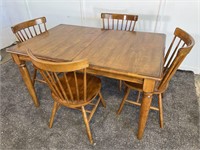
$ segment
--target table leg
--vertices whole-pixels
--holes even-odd
[[[26,85],[31,96],[35,106],[38,107],[39,105],[39,101],[38,101],[34,87],[32,83],[32,80],[31,80],[29,72],[26,66],[25,61],[21,60],[20,59],[18,55],[14,54],[12,54],[12,57],[14,61],[18,66],[23,79]]]
[[[152,100],[152,93],[154,90],[155,82],[154,80],[146,79],[145,78],[143,87],[144,93],[141,105],[140,112],[139,120],[138,129],[138,133],[137,137],[138,139],[142,139],[146,124],[148,117],[149,112]]]

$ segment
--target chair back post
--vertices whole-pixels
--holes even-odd
[[[46,23],[46,19],[45,17],[42,17],[38,18],[26,21],[15,25],[11,27],[12,31],[15,34],[16,38],[20,41],[18,42],[23,42],[40,34],[47,31]]]
[[[174,33],[174,37],[167,52],[165,56],[164,63],[165,64],[164,68],[163,77],[158,87],[158,90],[164,90],[167,86],[170,80],[173,76],[185,58],[194,46],[195,42],[192,36],[191,36],[186,32],[183,30],[179,28],[176,28]],[[178,40],[176,43],[174,42],[177,40]],[[170,55],[171,52],[171,57]]]
[[[138,19],[138,15],[121,14],[107,13],[101,13],[101,17],[103,25],[103,29],[107,30],[111,29],[112,30],[121,30],[130,31],[134,31],[136,23]]]
[[[84,84],[84,100],[86,103],[87,93],[87,82],[86,77],[87,79],[86,74],[87,76],[86,71],[86,67],[84,70],[83,68],[84,76],[84,80],[83,78]]]
[[[43,78],[47,83],[51,90],[55,98],[57,96],[57,100],[62,103],[75,101],[79,101],[81,92],[83,93],[83,100],[86,101],[87,93],[87,87],[86,83],[87,83],[86,73],[86,69],[89,65],[89,64],[87,60],[83,60],[72,62],[52,62],[44,60],[39,59],[35,56],[32,54],[31,50],[27,50],[27,53],[31,60],[33,64],[40,72]],[[83,75],[84,73],[83,79],[83,83],[79,83],[78,78],[77,80],[77,75],[76,71],[81,71],[79,70],[83,70]],[[68,74],[71,74],[69,73],[73,74],[73,83],[71,83],[72,78],[68,78]],[[79,84],[83,84],[83,89],[79,89]],[[74,89],[75,87],[76,95],[71,94]]]

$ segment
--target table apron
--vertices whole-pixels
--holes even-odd
[[[99,68],[97,69],[94,67],[88,67],[87,69],[87,73],[96,75],[103,76],[115,79],[126,81],[142,84],[144,83],[144,79],[146,78],[140,77],[142,78],[138,77],[132,76],[125,74],[123,74],[119,72],[114,72],[108,69],[103,69]],[[19,55],[18,53],[18,58],[22,61],[31,61],[29,57],[24,55]],[[15,53],[14,55],[16,55]]]

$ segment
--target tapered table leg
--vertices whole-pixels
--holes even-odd
[[[39,106],[39,102],[36,95],[34,87],[32,83],[32,80],[31,80],[29,72],[26,66],[25,61],[19,59],[18,55],[14,54],[12,54],[12,57],[14,61],[18,66],[23,79],[26,85],[31,96],[35,106],[37,107]]]
[[[146,124],[148,117],[149,112],[152,100],[152,93],[154,89],[155,82],[154,80],[146,79],[145,78],[143,87],[144,93],[141,105],[140,112],[139,120],[138,129],[138,136],[137,134],[138,139],[142,139],[144,132]]]

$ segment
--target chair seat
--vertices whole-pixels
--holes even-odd
[[[100,92],[101,86],[101,81],[98,77],[91,75],[87,74],[87,88],[86,101],[84,101],[83,84],[84,86],[84,75],[81,73],[76,73],[77,79],[77,84],[79,92],[79,94],[77,94],[76,85],[74,74],[75,73],[71,73],[71,72],[66,74],[67,78],[71,91],[72,94],[70,96],[70,92],[68,87],[66,83],[66,79],[63,76],[59,78],[62,85],[67,94],[68,101],[67,99],[63,100],[61,99],[53,93],[52,94],[53,98],[58,102],[68,107],[74,108],[75,107],[80,107],[86,105],[91,102],[96,95]]]
[[[142,92],[143,88],[143,84],[135,83],[130,82],[126,81],[124,81],[124,84],[131,89],[132,89]]]
[[[124,84],[131,89],[136,90],[140,92],[143,92],[143,84],[138,83],[134,83],[126,81],[125,80]],[[168,85],[167,83],[166,86],[162,89],[158,90],[159,82],[156,82],[155,88],[153,92],[155,94],[163,93],[163,92],[167,89]]]

